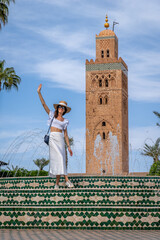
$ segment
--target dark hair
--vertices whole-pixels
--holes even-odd
[[[58,105],[54,113],[54,117],[57,118],[58,116],[58,109],[59,105]],[[65,110],[63,114],[61,115],[64,115],[65,114],[67,110],[65,106]]]

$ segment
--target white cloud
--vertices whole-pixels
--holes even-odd
[[[38,28],[30,26],[25,26],[25,28],[39,34],[47,40],[47,42],[51,42],[55,44],[55,43],[61,46],[60,55],[63,55],[63,48],[73,53],[73,52],[76,53],[77,52],[94,57],[94,50],[91,43],[95,42],[94,41],[94,39],[91,39],[89,32],[85,29],[73,30],[64,28],[64,26],[56,26],[56,27],[41,29],[43,28]]]
[[[150,145],[153,145],[159,136],[159,128],[156,126],[147,126],[143,127],[138,127],[130,128],[129,131],[129,140],[130,148],[133,150],[137,150],[143,148],[144,144],[146,143]]]
[[[129,65],[129,98],[136,101],[156,102],[160,102],[160,80],[159,82],[160,69],[159,67],[160,57],[159,53],[152,51],[148,51],[140,50],[140,51],[128,53],[127,57],[127,61]]]
[[[62,1],[56,0],[35,0],[37,1],[45,4],[54,5],[61,7],[65,7],[65,8],[70,6],[75,2],[79,2],[79,0],[60,0]]]
[[[112,19],[117,18],[115,19],[119,22],[119,26],[117,26],[116,31],[118,31],[120,36],[124,38],[129,38],[132,36],[139,37],[143,35],[144,34],[150,36],[159,28],[160,15],[159,14],[160,9],[160,5],[158,0],[149,1],[145,0],[136,0],[128,2],[128,0],[124,0],[117,2],[116,0],[115,6],[110,9],[109,15]]]
[[[144,0],[140,1],[136,0],[128,4],[128,0],[116,1],[106,4],[102,1],[100,5],[98,1],[62,0],[63,1],[38,0],[34,2],[34,8],[29,7],[28,0],[24,3],[28,10],[24,12],[20,3],[15,5],[14,8],[17,14],[13,13],[10,17],[15,18],[15,22],[17,29],[25,31],[25,37],[14,34],[15,40],[11,46],[3,44],[3,49],[1,48],[3,54],[6,58],[9,56],[10,63],[19,67],[18,72],[28,73],[31,74],[35,72],[42,77],[46,77],[53,86],[57,85],[62,88],[72,89],[74,91],[84,92],[85,86],[85,77],[84,72],[85,64],[84,60],[88,57],[90,59],[95,57],[95,51],[94,47],[95,43],[95,34],[103,30],[103,22],[107,11],[109,16],[110,28],[113,20],[117,20],[119,24],[116,29],[117,35],[125,46],[121,50],[121,57],[126,56],[124,59],[129,67],[129,98],[136,101],[155,102],[159,102],[160,98],[160,86],[159,79],[160,71],[159,64],[160,60],[159,49],[159,45],[155,43],[159,37],[159,33],[157,29],[159,29],[160,13],[160,5],[158,0],[148,1]],[[46,12],[48,8],[53,9],[53,14],[56,10],[56,6],[67,10],[65,18],[65,23],[63,26],[61,21],[55,18],[54,14],[50,16],[50,20],[48,25],[44,27],[42,23],[47,22],[48,18],[44,13],[44,18],[41,22],[42,6]],[[75,23],[79,23],[78,28],[72,27],[71,20],[75,19]],[[28,20],[32,14],[35,18],[32,26]],[[41,11],[34,16],[33,12],[37,6]],[[139,38],[143,41],[145,45],[139,45]],[[25,21],[20,22],[22,15],[25,15]],[[5,38],[10,39],[13,33],[9,36],[5,35],[4,42]],[[133,48],[133,43],[140,49]],[[78,60],[73,60],[75,53]],[[83,23],[79,21],[83,15]],[[55,22],[54,27],[53,26],[52,21]],[[55,55],[57,60],[50,60],[55,58]],[[44,38],[47,41],[43,43]],[[52,42],[53,48],[50,47]]]
[[[37,72],[41,77],[43,79],[45,78],[52,82],[53,87],[54,87],[56,83],[56,86],[64,88],[74,90],[72,91],[84,92],[85,88],[85,79],[84,66],[81,62],[77,60],[62,59],[58,59],[56,60],[50,61],[37,64],[35,68],[35,72]]]
[[[131,82],[129,86],[129,98],[135,101],[155,102],[159,102],[160,100],[160,83],[159,83],[156,81],[149,81],[144,79],[146,78],[137,78],[137,79],[132,76],[132,78],[128,80],[131,80]],[[139,83],[138,81],[139,79]]]
[[[49,0],[45,0],[45,4],[48,3],[49,5],[58,6],[66,10],[67,14],[71,13],[72,16],[81,17],[86,18],[86,24],[87,22],[89,27],[91,25],[87,21],[87,19],[91,18],[96,20],[96,23],[98,20],[97,26],[102,20],[105,21],[105,14],[107,13],[109,17],[110,26],[112,29],[112,24],[113,20],[117,20],[119,22],[120,34],[130,37],[126,35],[128,34],[132,35],[145,34],[149,35],[159,28],[160,14],[159,16],[160,8],[159,0],[151,0],[153,1],[145,0],[136,0],[128,2],[128,0],[115,1],[109,2],[111,1],[102,1],[100,4],[98,1],[68,0],[64,0],[60,1],[56,0],[53,1]],[[44,0],[37,0],[41,2],[44,2]],[[102,26],[103,28],[103,23]]]

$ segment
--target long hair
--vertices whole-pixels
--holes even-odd
[[[57,118],[58,116],[58,107],[59,107],[58,105],[54,113],[54,117]],[[65,106],[65,110],[63,114],[61,115],[64,115],[65,114],[67,109],[66,108]]]

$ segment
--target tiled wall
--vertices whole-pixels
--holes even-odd
[[[76,187],[72,189],[68,189],[63,186],[63,180],[60,184],[60,190],[54,190],[55,179],[47,177],[31,178],[16,178],[0,179],[0,228],[56,228],[107,229],[160,229],[160,177],[92,177],[81,176],[70,178]]]

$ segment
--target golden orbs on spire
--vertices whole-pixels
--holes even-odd
[[[107,29],[109,26],[108,20],[108,16],[106,15],[105,23],[106,22],[104,25],[105,28]]]

